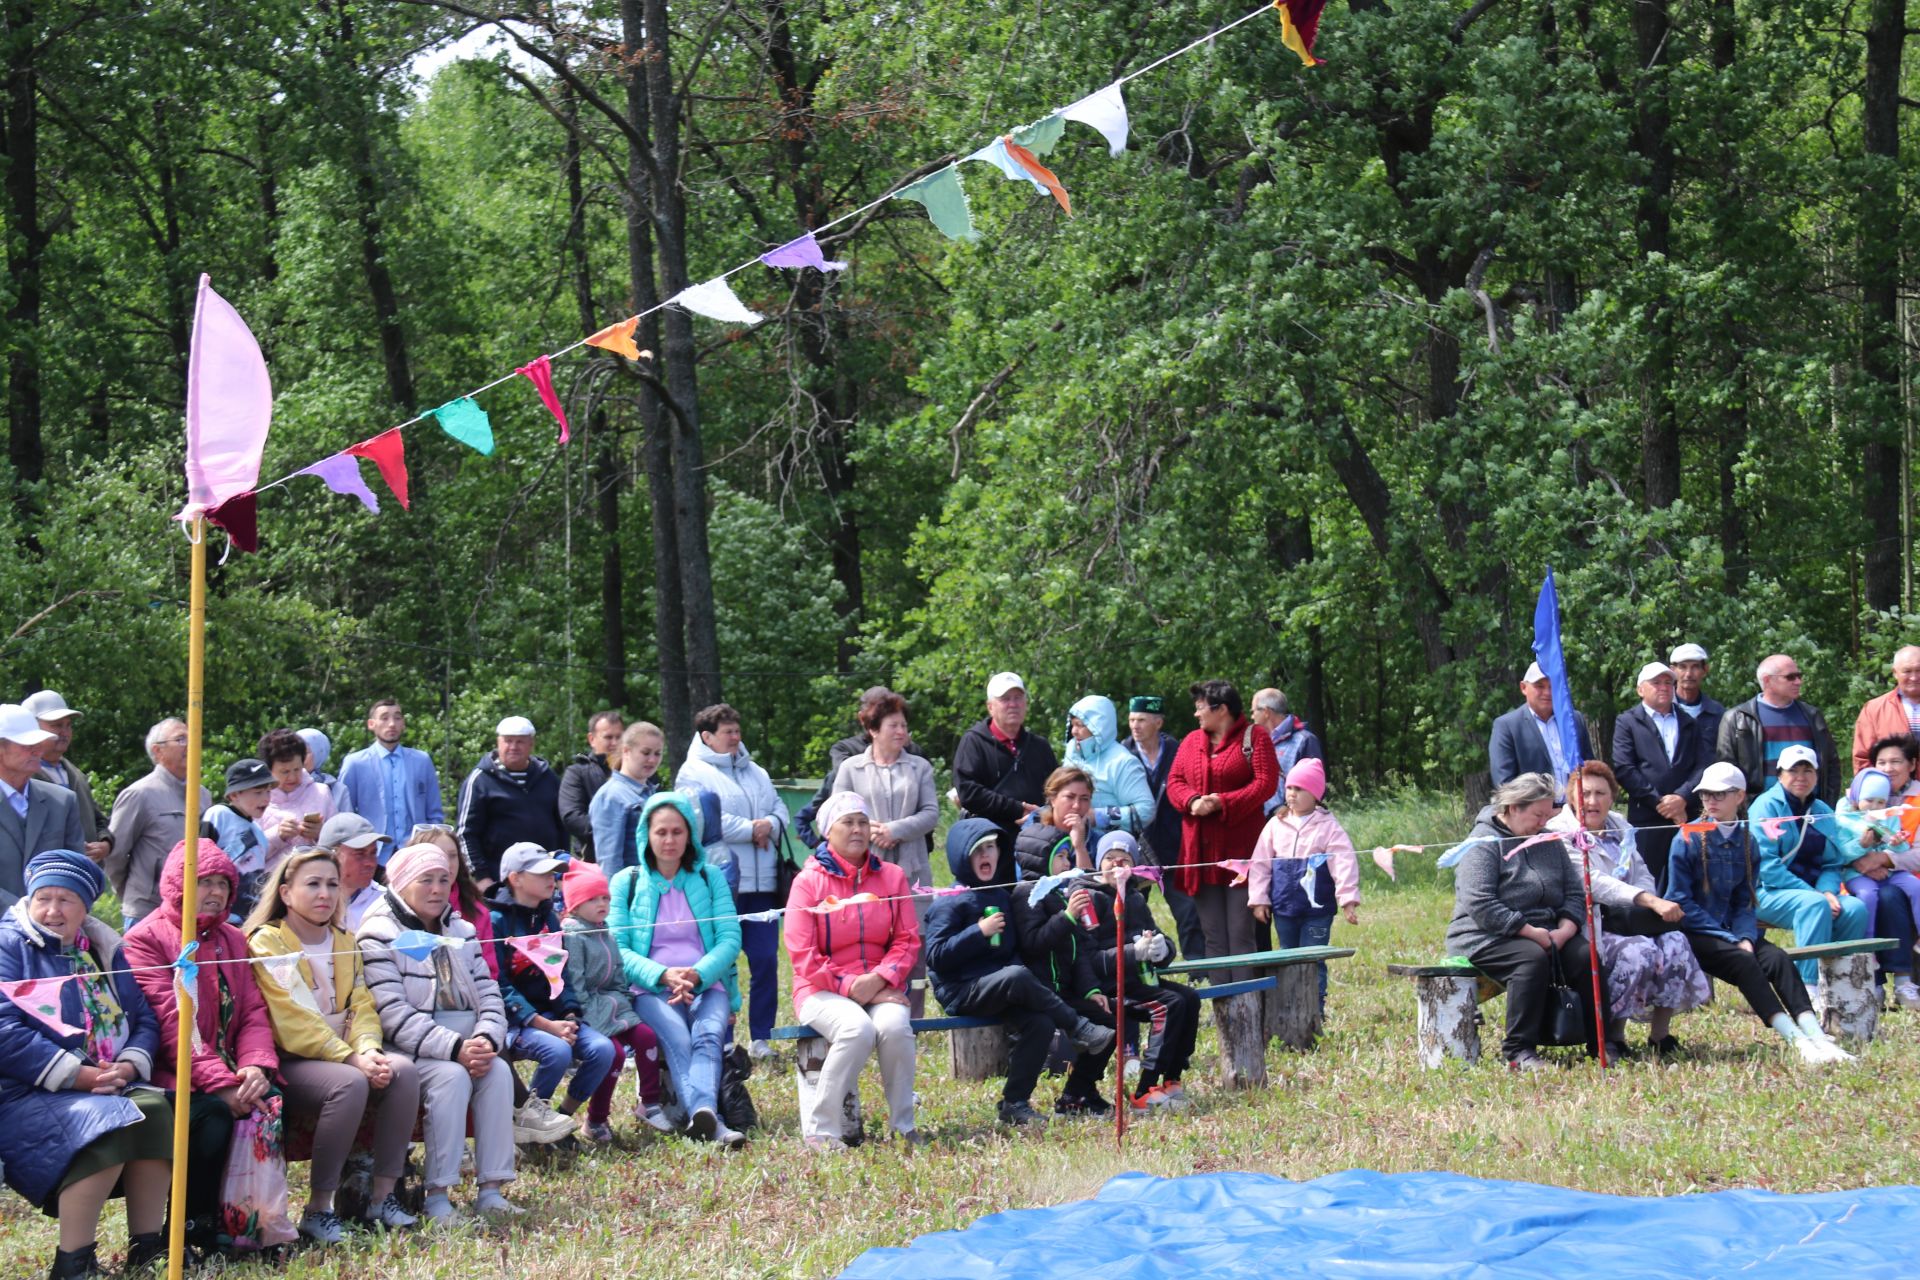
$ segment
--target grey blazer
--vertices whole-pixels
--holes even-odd
[[[28,812],[24,821],[5,800],[0,800],[0,890],[18,897],[25,895],[24,868],[30,857],[50,849],[66,849],[83,853],[86,838],[75,793],[36,777],[28,781]]]

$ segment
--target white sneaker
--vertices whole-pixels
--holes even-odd
[[[674,1130],[671,1122],[660,1105],[656,1104],[646,1104],[639,1115],[642,1121],[651,1128],[662,1133],[670,1133]]]
[[[1821,1046],[1832,1062],[1850,1062],[1856,1060],[1856,1056],[1840,1047],[1832,1038],[1824,1035],[1818,1039]]]
[[[1900,1007],[1910,1010],[1920,1010],[1920,986],[1910,980],[1895,984],[1895,1001]]]
[[[1802,1063],[1809,1065],[1820,1066],[1830,1065],[1840,1060],[1829,1055],[1827,1044],[1812,1037],[1802,1035],[1791,1042]]]
[[[489,1187],[479,1191],[474,1202],[475,1210],[482,1213],[503,1216],[516,1216],[524,1214],[525,1210],[507,1200],[498,1188]]]
[[[518,1144],[548,1144],[557,1142],[573,1134],[576,1128],[576,1121],[571,1117],[561,1115],[553,1110],[548,1100],[534,1095],[513,1114],[513,1140]]]
[[[423,1204],[423,1214],[431,1223],[439,1225],[450,1224],[456,1220],[457,1214],[448,1194],[442,1192],[425,1196]]]
[[[408,1228],[416,1225],[418,1218],[405,1211],[396,1195],[389,1193],[381,1202],[369,1208],[363,1219],[367,1224],[392,1229]]]
[[[773,1051],[768,1041],[761,1039],[752,1040],[748,1049],[749,1056],[756,1060],[763,1060],[773,1056]]]

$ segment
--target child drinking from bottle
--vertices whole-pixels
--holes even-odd
[[[1132,874],[1138,843],[1125,832],[1109,832],[1098,843],[1099,875],[1089,886],[1096,922],[1091,931],[1092,956],[1102,998],[1122,1001],[1129,1019],[1144,1026],[1146,1037],[1132,1109],[1135,1115],[1185,1108],[1187,1102],[1181,1079],[1193,1053],[1198,1030],[1199,998],[1189,987],[1160,979],[1159,970],[1173,960],[1171,942],[1161,933]],[[1126,969],[1124,991],[1117,991],[1116,976],[1123,965]],[[1124,901],[1124,919],[1116,921],[1116,905]],[[1122,926],[1129,940],[1121,946],[1118,935]]]

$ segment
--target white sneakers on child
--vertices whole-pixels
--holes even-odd
[[[524,1105],[515,1111],[513,1119],[513,1136],[516,1144],[549,1144],[561,1141],[575,1132],[576,1122],[573,1117],[563,1116],[553,1110],[549,1100],[532,1095]]]

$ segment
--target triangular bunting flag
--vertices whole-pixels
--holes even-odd
[[[1273,0],[1282,29],[1283,43],[1297,54],[1305,66],[1311,67],[1320,65],[1322,61],[1313,54],[1319,20],[1326,0]]]
[[[1116,82],[1068,106],[1060,114],[1063,119],[1085,124],[1099,132],[1108,142],[1111,156],[1118,157],[1124,153],[1129,133],[1129,119],[1120,84]],[[1045,154],[1038,147],[1029,147],[1039,154]]]
[[[811,267],[823,271],[841,271],[847,269],[847,262],[827,261],[812,231],[807,231],[801,236],[759,257],[759,261],[770,267]]]
[[[672,303],[694,313],[723,322],[756,325],[763,321],[765,317],[744,305],[723,278],[717,278],[689,287],[670,299]]]
[[[447,435],[485,455],[491,455],[495,446],[488,414],[470,397],[462,397],[427,411],[436,420]]]
[[[226,532],[233,545],[245,553],[257,553],[259,542],[257,528],[257,495],[251,491],[233,496],[207,512],[208,521]]]
[[[543,354],[527,365],[518,367],[517,372],[526,377],[535,385],[542,402],[559,424],[559,444],[566,445],[570,439],[570,429],[564,412],[553,386],[550,358]]]
[[[950,165],[895,191],[893,198],[915,201],[923,205],[935,226],[948,238],[972,242],[980,238],[973,226],[970,209],[957,167]]]
[[[586,339],[586,344],[608,350],[632,360],[650,357],[651,353],[639,349],[633,338],[641,317],[635,315],[602,329]]]
[[[966,158],[989,163],[1010,179],[1027,181],[1040,191],[1051,194],[1065,211],[1071,216],[1071,205],[1067,194],[1055,175],[1038,161],[1032,153],[1008,136],[1004,136]]]
[[[79,1034],[82,1029],[66,1023],[61,1015],[61,988],[72,976],[59,978],[36,978],[0,983],[0,994],[12,1002],[21,1012],[48,1029],[55,1036],[61,1038]]]
[[[1039,157],[1046,155],[1057,145],[1064,133],[1064,126],[1067,118],[1063,112],[1056,112],[1043,120],[1016,130],[1011,134],[1012,140]]]
[[[401,429],[396,427],[368,440],[349,447],[344,453],[372,461],[391,491],[404,509],[409,506],[408,483]]]
[[[564,972],[566,961],[565,939],[562,935],[551,933],[513,936],[506,939],[510,947],[544,975],[548,980],[551,997],[557,999],[564,989]]]
[[[404,931],[397,935],[392,944],[392,949],[417,961],[423,962],[429,959],[434,951],[443,944],[442,936],[415,929]]]
[[[322,1014],[316,995],[300,972],[301,954],[259,956],[263,972],[289,994],[295,1005],[316,1015]]]
[[[346,452],[330,456],[303,469],[295,475],[312,475],[320,479],[335,494],[357,498],[370,513],[378,514],[379,506],[376,497],[365,484],[356,459]]]

